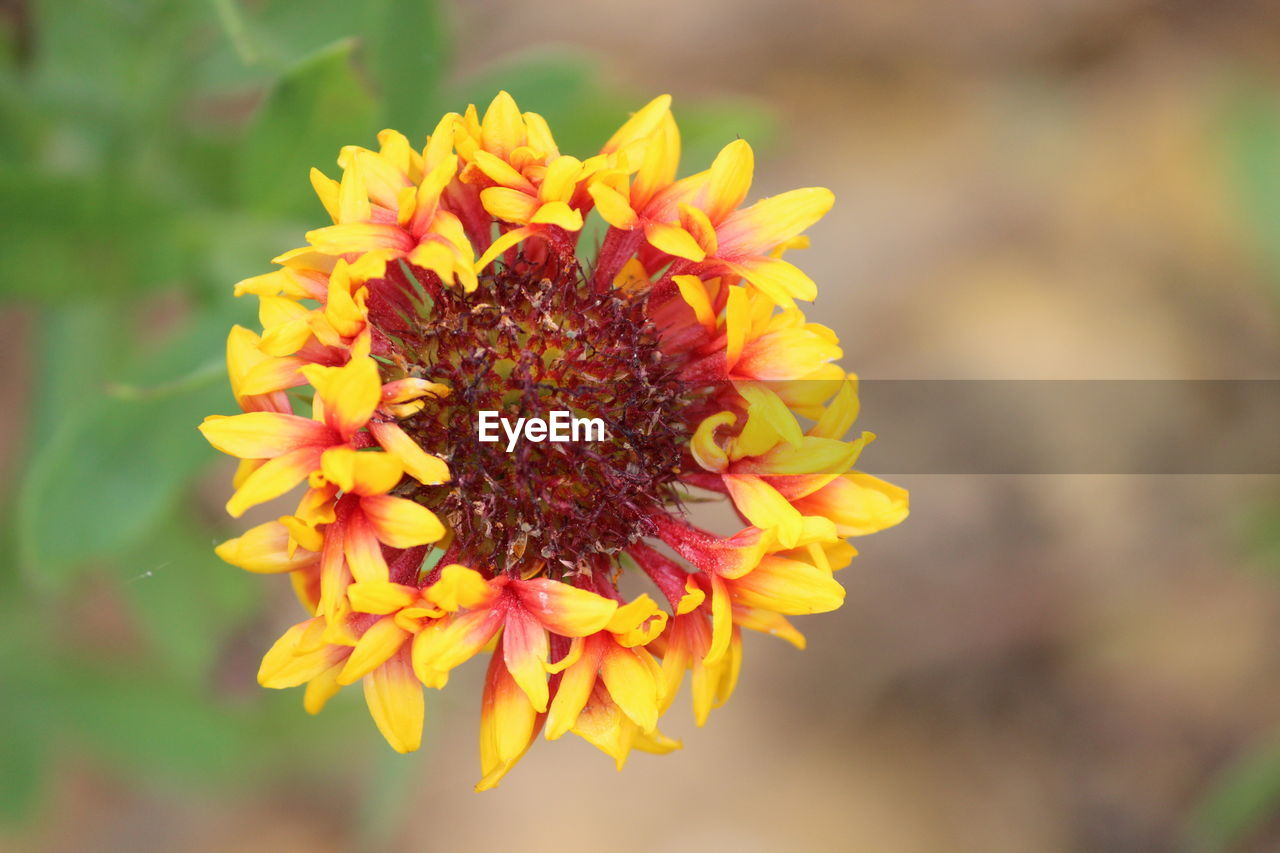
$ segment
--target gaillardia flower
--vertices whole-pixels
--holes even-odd
[[[905,491],[853,468],[870,434],[846,437],[858,413],[855,379],[834,363],[842,354],[832,330],[806,320],[797,302],[816,297],[814,282],[781,255],[807,244],[804,234],[834,203],[828,189],[798,189],[744,206],[753,173],[752,149],[741,139],[726,146],[707,170],[678,179],[679,135],[665,95],[644,106],[587,160],[561,154],[545,121],[500,92],[486,110],[445,115],[419,151],[397,131],[382,131],[377,151],[350,145],[339,153],[340,180],[312,170],[312,183],[333,223],[306,233],[307,245],[276,257],[277,270],[238,283],[236,293],[259,299],[261,332],[233,327],[228,342],[228,371],[240,414],[209,417],[199,428],[214,447],[241,460],[227,508],[232,516],[290,494],[289,510],[218,547],[220,557],[251,572],[288,573],[308,614],[265,654],[258,677],[267,688],[306,686],[304,707],[314,714],[343,686],[360,682],[375,725],[395,750],[408,753],[422,742],[424,688],[445,688],[452,670],[476,656],[490,654],[480,710],[481,790],[496,785],[538,736],[579,735],[622,764],[633,749],[663,753],[680,746],[658,729],[688,672],[697,723],[731,695],[741,665],[743,627],[804,645],[788,616],[836,610],[845,596],[834,576],[856,553],[844,540],[895,525],[908,514]],[[685,506],[711,497],[729,501],[742,529],[711,532],[694,524]],[[595,212],[599,230],[583,228]]]

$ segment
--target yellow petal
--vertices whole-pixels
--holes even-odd
[[[485,151],[477,152],[477,155],[490,152],[499,157],[505,157],[525,141],[524,125],[519,109],[511,95],[504,90],[497,94],[486,111],[481,124],[481,143]]]
[[[199,427],[200,432],[216,449],[239,458],[264,459],[275,457],[304,447],[322,447],[334,443],[333,432],[323,424],[298,416],[273,412],[251,412],[227,417],[209,415]]]
[[[298,646],[304,635],[318,623],[319,616],[293,626],[273,644],[262,660],[258,674],[259,683],[265,687],[278,689],[297,686],[319,675],[337,662],[346,651],[331,646],[323,645],[317,648],[299,653]]]
[[[844,601],[845,591],[829,572],[820,569],[807,562],[768,555],[752,572],[732,581],[732,592],[735,603],[748,607],[760,608],[788,615],[797,615],[826,612],[838,609]]]
[[[857,394],[857,379],[851,374],[847,381],[843,382],[835,397],[825,409],[815,425],[808,433],[813,436],[835,439],[841,439],[852,426],[858,416],[860,406]]]
[[[726,335],[725,356],[727,369],[733,369],[740,360],[750,326],[750,308],[747,296],[742,287],[731,286],[728,293],[725,314],[725,331]]]
[[[546,631],[536,620],[527,614],[513,609],[506,616],[501,642],[504,663],[512,677],[529,698],[530,702],[539,713],[546,712],[549,698],[546,666],[549,651]]]
[[[704,251],[692,236],[679,225],[667,223],[652,222],[645,225],[645,235],[649,243],[661,251],[674,256],[694,261],[702,261],[706,256]]]
[[[714,332],[716,325],[716,317],[707,294],[706,286],[699,277],[691,275],[675,275],[672,279],[677,286],[684,300],[693,310],[697,321],[710,332]]]
[[[332,697],[338,693],[342,686],[337,680],[337,675],[341,670],[341,665],[334,665],[308,682],[304,695],[304,708],[308,714],[318,714]]]
[[[356,581],[383,582],[389,580],[389,570],[378,539],[363,513],[354,511],[347,519],[343,534],[343,549],[351,573]]]
[[[762,255],[799,234],[822,218],[834,204],[834,195],[826,188],[803,188],[760,200],[751,206],[730,215],[719,230],[722,253],[726,256]]]
[[[317,449],[304,447],[269,460],[247,477],[227,503],[226,508],[229,514],[237,518],[251,507],[273,499],[287,492],[305,480],[319,465],[321,452]]]
[[[589,647],[583,650],[578,660],[566,669],[562,675],[554,698],[551,702],[548,711],[545,736],[550,740],[556,740],[572,729],[589,698],[596,680],[600,659],[600,646],[592,642]]]
[[[351,339],[363,329],[367,320],[367,311],[365,303],[367,291],[361,287],[354,296],[346,284],[336,277],[331,278],[327,302],[324,309],[323,316],[325,321],[341,339]],[[314,323],[311,330],[320,338],[322,327]],[[322,341],[327,344],[336,346],[342,343],[338,341]]]
[[[371,207],[368,191],[357,163],[345,168],[339,187],[338,203],[339,207],[338,223],[364,223],[371,217]]]
[[[353,609],[358,612],[374,614],[392,614],[417,600],[418,590],[413,587],[396,583],[372,581],[374,582],[357,582],[350,585],[347,590],[348,598]]]
[[[638,219],[627,198],[616,190],[596,181],[588,186],[588,191],[595,203],[596,208],[609,225],[625,230],[630,230],[636,226]]]
[[[702,605],[705,599],[705,593],[699,586],[694,576],[690,575],[686,580],[684,592],[677,604],[676,615],[682,615],[690,613]]]
[[[323,174],[319,169],[312,168],[310,172],[310,178],[312,186],[326,211],[334,222],[338,222],[339,212],[339,183]]]
[[[381,383],[376,362],[371,356],[354,357],[344,366],[327,368],[315,365],[304,368],[302,372],[316,389],[317,394],[323,401],[326,422],[345,437],[349,437],[366,424],[381,400]]]
[[[538,199],[543,202],[559,201],[566,202],[572,198],[582,169],[582,162],[571,156],[562,156],[549,163],[538,192]]]
[[[736,507],[752,524],[763,529],[775,531],[779,543],[785,548],[792,547],[798,542],[802,528],[802,515],[778,491],[757,476],[749,475],[725,474],[723,480]]]
[[[896,525],[906,518],[909,512],[909,497],[906,490],[867,474],[855,472],[837,478],[820,490],[796,501],[796,508],[806,515],[823,516],[834,521],[838,535],[842,537],[866,535]]]
[[[546,628],[566,637],[585,636],[604,629],[617,610],[617,602],[592,592],[574,587],[566,583],[545,578],[535,578],[512,583],[520,600],[526,610]]]
[[[322,458],[322,471],[325,477],[345,491],[364,496],[373,496],[386,493],[396,486],[403,474],[403,465],[395,455],[378,451],[358,451],[348,446],[342,445],[327,449]]]
[[[660,191],[670,185],[677,174],[681,146],[678,129],[672,115],[668,112],[663,115],[658,128],[647,140],[642,161],[631,189],[631,198],[641,204],[648,202]]]
[[[495,594],[492,588],[479,572],[458,564],[444,566],[438,578],[425,592],[425,597],[443,609],[452,612],[462,608],[474,609],[490,602]]]
[[[445,535],[444,527],[434,513],[414,501],[388,495],[374,495],[361,498],[361,510],[380,541],[394,548],[408,548],[437,541]]]
[[[254,573],[275,573],[293,571],[312,565],[318,560],[318,555],[312,551],[295,549],[291,555],[289,550],[290,532],[286,526],[276,520],[255,526],[240,536],[225,542],[215,548],[215,553],[222,559],[230,564]]]
[[[817,297],[817,287],[815,282],[801,270],[788,262],[776,259],[760,257],[734,262],[724,262],[724,267],[734,274],[742,277],[756,287],[775,304],[785,308],[793,307],[795,299],[811,301]]]
[[[525,124],[528,144],[545,159],[554,158],[559,155],[559,150],[554,140],[550,129],[545,119],[537,113],[525,112],[523,116]]]
[[[368,223],[347,223],[319,228],[307,232],[305,237],[315,250],[326,254],[337,255],[381,249],[390,249],[405,253],[413,247],[414,241],[410,234],[397,225]]]
[[[597,690],[581,713],[572,731],[614,759],[617,769],[621,770],[635,742],[639,729],[607,695],[601,695],[602,691]]]
[[[404,655],[395,656],[366,676],[363,683],[366,702],[379,731],[396,752],[405,753],[417,750],[421,743],[424,714],[423,686],[415,679],[413,672]]]
[[[842,352],[840,347],[807,329],[782,329],[748,342],[734,368],[736,374],[756,379],[773,381],[803,378],[825,363],[840,358]]]
[[[497,237],[476,263],[474,267],[477,272],[482,271],[499,256],[535,232],[534,228],[527,226],[513,229]]]
[[[734,470],[748,473],[756,473],[777,476],[820,474],[831,477],[845,473],[854,464],[863,448],[874,435],[865,431],[858,440],[850,441],[804,436],[798,446],[780,444],[763,456],[754,460],[745,460]],[[787,489],[780,488],[789,498],[800,496]],[[821,486],[809,486],[808,491],[815,490]],[[781,481],[787,487],[789,479]]]
[[[381,395],[383,403],[401,403],[427,396],[443,398],[448,396],[450,390],[447,385],[416,378],[406,378],[383,383]]]
[[[299,358],[290,357],[282,358],[268,358],[263,359],[243,375],[236,391],[237,395],[246,396],[268,394],[303,384],[304,380],[298,369],[307,362]]]
[[[772,611],[735,605],[733,612],[735,623],[746,628],[775,636],[802,650],[806,647],[806,639],[782,614]]]
[[[631,116],[610,138],[601,149],[601,153],[607,154],[612,153],[627,145],[644,139],[655,132],[669,113],[672,98],[668,93],[655,98]]]
[[[583,225],[582,213],[561,201],[554,201],[543,204],[533,216],[531,222],[535,224],[548,224],[557,226],[571,232],[580,230]]]
[[[612,282],[613,286],[627,294],[642,293],[648,290],[652,283],[642,263],[637,259],[633,257],[627,260]]]
[[[752,149],[745,140],[737,139],[725,146],[712,163],[705,192],[706,201],[704,209],[711,222],[719,222],[736,209],[745,198],[751,185],[754,162]]]
[[[733,627],[732,622],[732,604],[726,582],[716,574],[707,575],[711,588],[711,601],[712,629],[711,642],[703,659],[704,666],[712,666],[718,663],[728,651]]]
[[[337,680],[344,685],[353,683],[371,672],[398,652],[410,635],[396,624],[394,617],[384,616],[365,631],[354,648]]]
[[[522,690],[518,687],[503,665],[501,654],[495,652],[489,663],[482,700],[480,735],[480,757],[482,777],[476,787],[477,791],[488,790],[496,786],[502,778],[528,750],[536,734],[537,714]]]
[[[650,596],[643,594],[632,601],[619,607],[611,618],[606,628],[622,646],[629,647],[646,644],[655,637],[661,634],[667,622],[667,613],[660,609]]]
[[[412,649],[413,667],[419,679],[428,686],[443,687],[449,672],[481,651],[502,626],[501,614],[491,609],[484,609],[449,616],[428,625],[415,636]]]
[[[481,191],[480,198],[485,210],[493,216],[508,222],[522,225],[530,223],[539,206],[536,199],[524,191],[499,186],[487,188]]]
[[[661,672],[650,654],[642,648],[628,649],[615,645],[605,650],[601,665],[601,678],[615,703],[642,731],[652,731],[657,725],[659,714],[660,686]]]
[[[699,209],[681,202],[678,206],[681,226],[690,233],[702,249],[709,255],[716,255],[718,251],[718,240],[714,226],[706,213]]]
[[[735,388],[747,402],[748,414],[748,422],[744,430],[765,428],[775,439],[768,442],[768,447],[772,448],[779,438],[793,447],[801,447],[804,438],[801,428],[795,416],[783,400],[766,385],[759,383],[735,383]]]

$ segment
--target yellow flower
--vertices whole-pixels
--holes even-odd
[[[273,688],[307,685],[303,705],[314,714],[343,686],[361,681],[371,717],[392,748],[407,753],[421,744],[425,688],[446,689],[451,671],[474,657],[489,655],[480,716],[480,791],[496,786],[544,730],[548,740],[574,732],[623,765],[633,750],[663,753],[680,747],[658,728],[688,672],[697,723],[730,697],[742,668],[745,628],[805,646],[789,617],[835,610],[845,597],[835,574],[857,553],[843,540],[896,525],[908,514],[906,491],[853,468],[872,434],[849,435],[858,412],[856,380],[837,364],[843,353],[832,330],[807,320],[797,302],[814,299],[817,285],[781,255],[808,244],[803,232],[831,208],[829,190],[800,189],[747,205],[755,157],[746,141],[731,141],[705,171],[679,178],[680,139],[667,95],[642,106],[594,155],[562,155],[545,120],[501,92],[482,113],[475,106],[444,116],[420,149],[394,130],[379,133],[377,150],[348,145],[338,154],[339,178],[312,171],[312,184],[333,223],[307,232],[307,245],[276,257],[277,269],[237,283],[235,293],[257,297],[261,331],[235,326],[227,339],[228,376],[241,414],[208,417],[199,429],[216,449],[240,459],[227,509],[234,516],[303,487],[295,507],[217,546],[223,560],[257,574],[288,574],[308,618],[288,630],[265,655],[258,679]],[[736,532],[708,532],[685,519],[681,499],[690,488],[727,500],[747,526]],[[626,571],[636,571],[658,594],[624,599],[617,584]],[[586,218],[598,215],[607,227],[598,245],[584,235]],[[310,386],[311,417],[293,411]]]

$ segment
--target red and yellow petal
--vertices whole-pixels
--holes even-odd
[[[536,619],[519,609],[514,609],[507,614],[503,634],[502,645],[505,664],[512,677],[526,694],[535,709],[540,712],[546,712],[549,698],[546,666],[549,650],[546,631]]]
[[[482,701],[480,732],[480,757],[482,777],[475,787],[477,791],[488,790],[497,786],[501,779],[525,755],[537,734],[538,714],[526,694],[513,679],[503,662],[501,645],[491,658],[487,672]]]
[[[416,678],[405,651],[403,649],[364,677],[363,682],[365,699],[371,715],[379,731],[396,752],[405,753],[417,750],[421,744],[425,712],[423,686]]]
[[[238,488],[226,505],[227,513],[237,518],[251,507],[283,495],[307,479],[309,475],[319,467],[321,452],[318,448],[304,447],[269,460],[250,474]]]
[[[445,529],[435,514],[425,507],[411,500],[389,495],[373,495],[360,498],[361,511],[379,540],[394,548],[407,548],[436,542],[444,536]]]
[[[542,626],[562,636],[571,637],[585,636],[604,629],[617,609],[618,603],[590,591],[579,589],[568,584],[546,578],[537,578],[512,583],[521,604]]]
[[[294,571],[316,565],[319,558],[315,552],[299,548],[290,549],[291,534],[286,526],[276,520],[255,526],[238,537],[228,540],[215,548],[215,553],[227,563],[254,573],[277,573]]]
[[[385,450],[398,458],[408,474],[424,485],[436,485],[450,481],[450,474],[447,464],[438,457],[427,453],[398,426],[392,423],[374,421],[369,424],[370,431],[378,442]]]
[[[353,649],[337,679],[340,684],[351,684],[372,672],[399,652],[411,635],[399,626],[393,616],[387,615],[378,620],[363,633]]]
[[[243,459],[268,459],[284,455],[300,448],[324,447],[334,443],[334,433],[325,425],[306,418],[282,413],[260,411],[230,416],[208,416],[198,428],[207,441],[222,452]]]
[[[795,502],[796,509],[805,515],[825,517],[834,522],[836,531],[842,537],[867,535],[893,526],[905,519],[909,512],[909,497],[906,490],[868,474],[854,472],[837,478],[821,489]]]
[[[343,367],[327,367],[316,365],[303,368],[303,373],[316,389],[317,396],[323,401],[325,419],[332,428],[345,438],[349,438],[357,431],[364,427],[381,401],[381,383],[376,362],[370,357],[353,358]]]

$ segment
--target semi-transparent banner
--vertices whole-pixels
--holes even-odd
[[[887,474],[1280,474],[1280,380],[864,380],[859,383],[861,410],[856,426],[874,432],[878,438],[865,449],[859,467]]]

